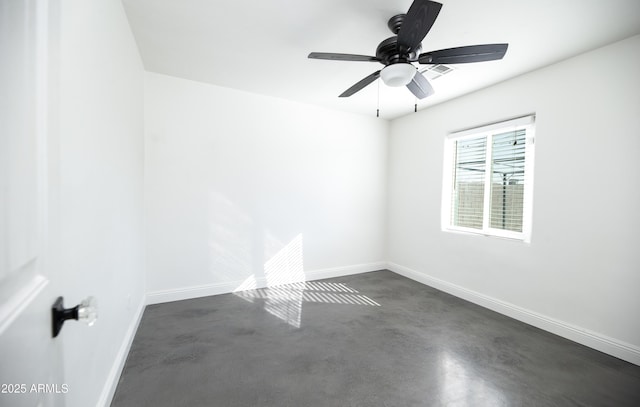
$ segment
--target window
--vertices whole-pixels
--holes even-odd
[[[533,174],[534,126],[534,115],[460,132],[453,133],[448,136],[445,145],[445,172],[442,212],[442,229],[525,240],[530,241]]]

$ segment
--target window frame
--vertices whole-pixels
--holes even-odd
[[[532,221],[535,141],[535,114],[525,116],[459,131],[452,132],[446,135],[444,144],[443,181],[441,220],[442,231],[510,239],[523,241],[527,243],[531,242],[531,225]],[[492,176],[492,166],[493,136],[503,133],[522,129],[526,130],[525,141],[524,183],[522,217],[522,232],[494,228],[490,227]],[[454,173],[456,141],[486,137],[485,174],[483,205],[483,225],[481,229],[452,225],[452,209],[454,205]]]

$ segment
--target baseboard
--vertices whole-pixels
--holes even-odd
[[[174,289],[151,292],[147,294],[147,305],[183,300],[235,292],[245,285],[245,281],[240,280],[229,282],[208,284]],[[304,277],[305,281],[319,280],[329,278],[344,276],[385,269],[387,266],[387,262],[376,262],[339,267],[322,269],[316,270],[304,271]],[[251,289],[268,287],[268,281],[264,278],[258,278],[252,281]]]
[[[124,339],[116,356],[98,401],[97,406],[107,407],[111,405],[120,377],[136,332],[142,317],[145,306],[145,300],[141,301],[134,314],[134,317],[126,331]]]
[[[484,307],[565,338],[634,364],[640,365],[640,348],[635,346],[577,326],[540,314],[526,309],[465,288],[400,265],[389,262],[387,267],[390,271]]]
[[[183,300],[228,293],[232,292],[239,285],[243,283],[240,281],[235,281],[233,282],[217,283],[194,286],[185,287],[169,290],[164,290],[147,293],[146,299],[147,305],[151,305],[156,304]]]
[[[387,262],[375,262],[369,263],[347,266],[307,271],[305,273],[308,281],[319,280],[358,274],[375,271],[383,270],[387,268]]]

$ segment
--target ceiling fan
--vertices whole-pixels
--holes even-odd
[[[349,97],[373,82],[380,77],[386,85],[395,87],[406,86],[417,98],[422,99],[433,94],[434,90],[429,82],[417,69],[412,63],[427,64],[454,64],[498,60],[503,58],[508,47],[506,43],[475,45],[451,48],[421,53],[422,49],[421,42],[432,27],[440,11],[442,4],[432,1],[424,0],[414,0],[407,13],[393,16],[388,20],[388,27],[395,35],[383,41],[378,45],[375,56],[334,53],[311,52],[307,57],[311,59],[324,59],[328,60],[378,62],[383,63],[384,67],[361,80],[342,93],[338,97]]]

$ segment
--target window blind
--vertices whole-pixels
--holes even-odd
[[[483,228],[486,161],[486,136],[455,141],[455,154],[453,174],[454,178],[453,182],[452,217],[451,221],[453,225],[458,226],[479,229]]]
[[[492,135],[491,177],[490,228],[522,232],[523,218],[525,174],[526,129]]]

